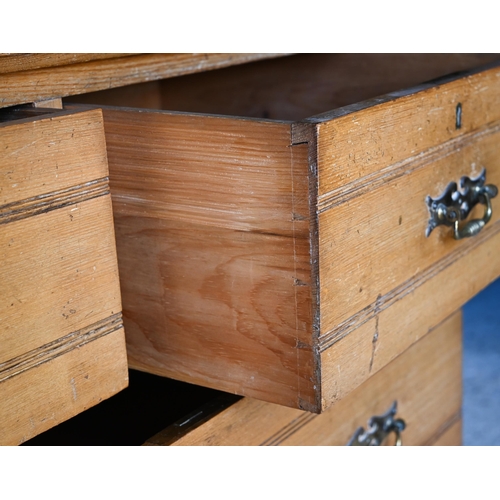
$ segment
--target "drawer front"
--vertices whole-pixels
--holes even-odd
[[[360,426],[366,431],[369,418],[385,413],[397,400],[396,418],[402,418],[406,425],[401,435],[403,445],[460,445],[461,441],[461,320],[460,312],[455,314],[341,401],[322,414],[318,415],[246,398],[239,401],[202,424],[187,430],[183,436],[171,439],[176,433],[168,428],[148,440],[146,445],[162,445],[167,444],[183,446],[204,445],[292,445],[346,445]],[[395,442],[392,433],[383,444]]]
[[[495,68],[422,89],[417,92],[385,97],[385,102],[363,109],[347,109],[332,116],[319,117],[320,123],[314,125],[314,146],[317,150],[317,199],[319,299],[318,346],[321,353],[322,378],[322,398],[326,406],[347,394],[499,275],[500,257],[494,248],[498,248],[500,203],[498,197],[491,199],[493,215],[482,231],[474,237],[455,241],[452,228],[441,225],[425,236],[430,216],[425,197],[438,198],[452,181],[458,183],[464,175],[474,179],[486,168],[486,183],[500,186],[500,159],[498,153],[500,134],[500,71]],[[468,219],[482,218],[486,207],[479,203]]]
[[[500,122],[500,70],[490,69],[376,99],[298,123],[103,107],[130,366],[149,372],[311,412],[321,412],[359,386],[500,275],[500,259],[497,255],[499,198],[492,199],[493,218],[476,237],[455,241],[446,227],[437,227],[428,238],[424,237],[429,218],[426,196],[438,197],[449,182],[487,170],[487,182],[500,185],[500,164],[496,154]],[[481,205],[472,216],[480,216]]]
[[[18,444],[63,421],[119,391],[127,385],[127,367],[112,213],[103,126],[102,113],[97,110],[81,113],[56,112],[41,117],[2,123],[0,127],[0,162],[2,173],[0,188],[0,249],[2,265],[0,312],[1,321],[0,338],[0,392],[1,444]]]

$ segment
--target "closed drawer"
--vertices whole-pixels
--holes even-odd
[[[112,212],[102,116],[99,110],[76,113],[47,110],[38,115],[16,119],[11,115],[0,126],[0,259],[2,263],[0,302],[0,445],[19,444],[109,397],[125,387],[128,378]]]
[[[357,433],[364,434],[359,428],[366,432],[368,421],[372,416],[383,415],[397,400],[397,411],[393,419],[403,419],[405,427],[401,434],[402,445],[461,445],[461,313],[456,313],[342,400],[322,414],[318,415],[252,399],[244,398],[210,417],[208,404],[146,441],[145,445],[165,445],[188,446],[204,445],[241,446],[265,445],[270,446],[287,445],[291,446],[346,445]],[[390,432],[381,444],[394,444],[395,432]]]
[[[500,274],[498,198],[492,199],[493,218],[476,237],[456,241],[444,225],[425,237],[429,216],[425,197],[438,197],[450,182],[487,170],[487,183],[500,184],[500,168],[497,145],[500,121],[500,70],[495,66],[344,106],[323,115],[294,120],[283,105],[286,120],[236,117],[112,107],[103,107],[129,360],[134,368],[282,405],[319,412],[344,397],[394,359]],[[396,90],[406,72],[395,66],[386,78],[346,98],[330,88],[322,72],[312,91],[299,96],[289,70],[261,115],[275,117],[272,100],[293,88],[292,104],[322,92],[336,95],[340,104],[373,97],[379,89]],[[424,60],[412,76],[414,84],[437,74]],[[336,58],[328,76],[343,74],[348,82],[352,66],[335,68]],[[465,67],[457,67],[441,58],[441,74]],[[233,74],[218,81],[225,93]],[[363,87],[363,79],[351,80],[351,88]],[[265,62],[269,74],[274,76],[272,61]],[[168,88],[157,100],[169,99]]]

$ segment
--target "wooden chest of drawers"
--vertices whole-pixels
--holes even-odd
[[[474,238],[455,241],[449,227],[438,227],[426,238],[430,214],[425,197],[438,198],[449,183],[466,176],[476,178],[485,167],[488,183],[500,184],[500,161],[496,155],[500,115],[500,71],[496,65],[374,98],[372,84],[354,80],[353,65],[340,62],[334,57],[319,58],[306,77],[335,93],[329,74],[362,88],[357,94],[367,99],[315,117],[290,120],[290,109],[274,105],[278,94],[307,110],[309,94],[314,96],[311,108],[319,107],[317,93],[298,95],[294,86],[302,71],[299,59],[287,58],[264,62],[261,75],[272,75],[265,117],[249,118],[103,106],[130,367],[291,407],[320,412],[350,393],[500,274],[500,261],[493,250],[498,246],[498,199],[492,200],[493,215],[487,227]],[[417,81],[458,69],[466,64],[459,58],[443,59],[439,67],[431,57],[415,62],[412,78]],[[212,77],[227,94],[226,113],[239,96],[241,85],[260,87],[227,70]],[[199,99],[189,100],[197,78],[190,75],[185,91],[182,83],[173,86],[173,94],[188,111],[205,111]],[[406,68],[393,71],[390,82],[380,81],[376,89],[397,89],[406,76]],[[88,96],[89,103],[120,103],[119,95],[109,93]],[[154,102],[173,101],[168,82],[160,88]],[[135,105],[141,105],[141,89],[135,89]],[[367,63],[386,62],[382,56]],[[205,100],[212,96],[207,82]]]
[[[497,144],[500,119],[500,71],[494,62],[497,56],[305,55],[278,58],[181,78],[140,84],[147,79],[174,76],[162,66],[162,56],[127,56],[112,63],[103,58],[51,71],[34,68],[7,75],[4,83],[19,81],[21,99],[7,88],[1,106],[74,95],[65,101],[67,117],[102,112],[112,198],[129,367],[277,404],[319,413],[336,404],[386,367],[499,274],[500,261],[495,250],[498,245],[498,199],[490,200],[493,212],[487,225],[474,237],[455,241],[450,227],[438,227],[426,238],[430,215],[426,197],[438,198],[449,184],[466,175],[473,179],[485,168],[487,184],[500,184]],[[104,88],[111,70],[119,75],[116,85],[139,85],[89,94],[83,93]],[[483,218],[484,195],[468,218]],[[231,64],[213,57],[212,68]],[[45,83],[34,88],[30,83],[36,78]],[[50,79],[59,72],[64,79]]]

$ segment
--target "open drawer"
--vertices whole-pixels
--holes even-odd
[[[2,264],[0,283],[0,445],[19,444],[111,396],[127,386],[128,376],[112,213],[102,115],[100,109],[78,113],[65,111],[21,109],[17,111],[4,110],[1,114],[0,133],[0,260]]]
[[[491,189],[489,222],[473,237],[454,240],[452,227],[441,225],[425,236],[431,216],[426,198],[438,199],[449,184],[467,176],[474,180],[485,168],[487,184],[500,185],[500,68],[494,64],[419,85],[424,81],[494,60],[495,56],[369,56],[300,55],[135,87],[73,98],[103,107],[129,363],[134,368],[290,407],[320,412],[362,384],[500,274],[498,201]],[[469,219],[486,219],[485,199],[481,194],[470,207]],[[179,112],[119,107],[127,105],[141,106],[144,101]]]

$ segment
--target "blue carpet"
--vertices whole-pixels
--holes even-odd
[[[500,279],[498,279],[464,306],[463,311],[464,333],[463,372],[463,444],[480,446],[491,445],[500,446],[500,427],[498,423],[500,415]]]

